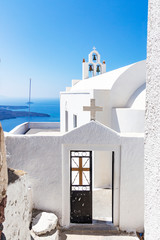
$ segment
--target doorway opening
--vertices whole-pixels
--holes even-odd
[[[91,151],[70,151],[70,223],[79,223],[83,224],[88,223],[113,223],[113,216],[114,182],[114,152],[98,151],[93,152]]]
[[[93,195],[92,199],[93,211],[93,223],[113,223],[113,209],[114,199],[114,152],[108,151],[95,151],[93,154]]]

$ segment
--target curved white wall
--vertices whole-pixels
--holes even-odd
[[[146,83],[144,84],[134,92],[134,93],[130,98],[126,106],[127,107],[133,108],[136,109],[145,109],[145,105],[146,89]]]
[[[113,108],[114,107],[126,107],[128,101],[134,92],[141,86],[146,82],[146,61],[141,61],[132,65],[123,73],[119,76],[119,77],[115,82],[111,90],[111,94],[112,100],[111,100]]]
[[[115,131],[125,133],[134,133],[132,132],[139,133],[144,133],[144,119],[145,111],[140,109],[121,108],[115,108],[113,109],[112,110],[112,127]]]

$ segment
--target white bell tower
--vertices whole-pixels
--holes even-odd
[[[96,76],[97,75],[102,74],[106,72],[106,65],[104,60],[102,64],[100,61],[100,55],[96,49],[97,48],[93,47],[93,51],[91,51],[91,52],[88,56],[88,62],[85,62],[85,59],[83,59],[82,68],[82,79],[86,79],[90,77]]]

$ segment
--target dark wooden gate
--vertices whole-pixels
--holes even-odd
[[[70,164],[71,168],[70,173],[70,181],[71,179],[70,187],[71,185],[70,194],[70,198],[71,208],[70,219],[71,223],[92,223],[92,152],[90,151],[71,151],[70,154]]]

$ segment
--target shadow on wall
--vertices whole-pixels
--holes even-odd
[[[116,108],[113,108],[112,111],[112,126],[111,126],[113,130],[118,131],[116,132],[120,132],[120,128],[118,119],[116,111]]]

